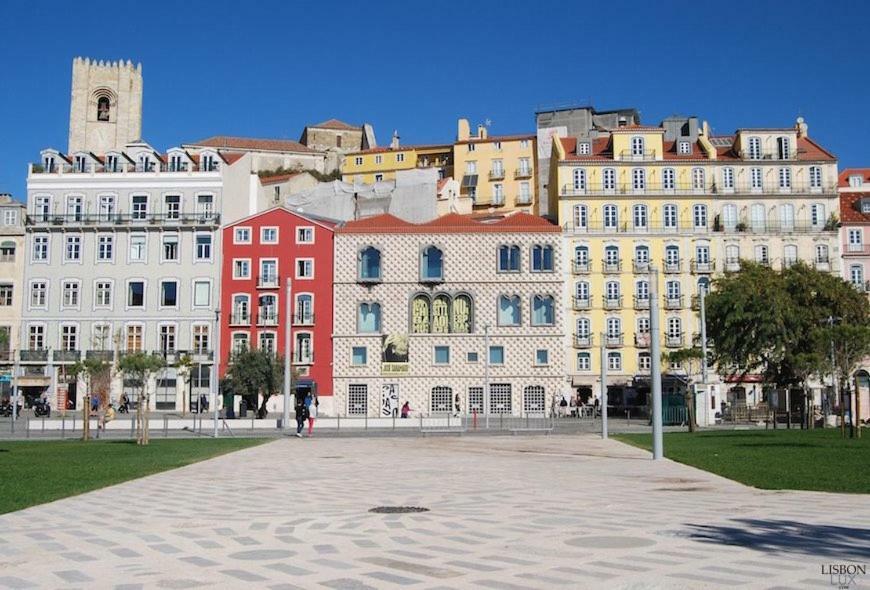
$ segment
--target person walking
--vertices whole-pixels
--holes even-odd
[[[296,437],[302,438],[302,432],[309,414],[307,405],[306,404],[306,396],[297,393],[295,397],[295,410],[297,426]]]
[[[403,405],[401,409],[401,418],[405,419],[408,418],[411,411],[411,409],[408,401],[406,401]]]
[[[308,415],[307,419],[308,423],[308,436],[311,437],[313,433],[313,429],[316,417],[317,417],[319,405],[319,401],[316,393],[311,393],[307,394],[305,399]]]

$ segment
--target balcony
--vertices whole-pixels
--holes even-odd
[[[114,174],[125,175],[129,173],[152,173],[156,174],[165,173],[218,172],[220,168],[219,163],[214,161],[200,165],[190,162],[173,163],[151,162],[146,166],[120,161],[114,166],[93,162],[86,164],[83,168],[74,164],[60,163],[54,163],[48,166],[43,163],[30,163],[30,174]]]
[[[692,334],[692,346],[700,348],[702,347],[702,342],[700,333],[696,332]],[[708,336],[707,339],[707,348],[711,348],[713,345],[712,339]]]
[[[12,362],[14,359],[14,355],[12,350],[6,349],[0,349],[0,362]]]
[[[293,364],[306,365],[313,364],[313,353],[302,353],[299,351],[294,351],[292,355],[292,360]]]
[[[862,282],[864,283],[852,282],[851,284],[860,292],[866,293],[870,293],[870,280]]]
[[[644,261],[635,260],[632,261],[633,272],[637,274],[645,274],[649,273],[650,264],[648,260]]]
[[[575,296],[573,299],[573,310],[578,311],[583,310],[587,310],[591,308],[591,301],[589,297],[585,297],[583,298]]]
[[[170,225],[182,227],[215,227],[220,225],[220,214],[208,212],[191,214],[159,214],[155,213],[137,214],[104,213],[94,214],[47,214],[25,215],[25,225],[39,227],[64,227],[68,226],[101,228],[152,225]]]
[[[623,346],[623,334],[619,334],[615,335],[611,334],[607,334],[604,336],[605,340],[605,346],[610,348]]]
[[[665,334],[665,343],[666,347],[671,348],[679,348],[683,346],[683,340],[684,342],[683,334]]]
[[[815,224],[808,220],[800,220],[788,221],[759,219],[761,220],[748,220],[744,219],[734,223],[723,224],[717,215],[713,225],[713,232],[759,234],[811,234],[827,232],[836,232],[838,228],[836,223],[827,222],[823,224]]]
[[[45,363],[48,359],[48,350],[40,349],[35,350],[19,350],[19,357],[21,362],[40,362]]]
[[[697,226],[691,223],[648,223],[641,225],[635,225],[629,222],[615,223],[598,220],[589,221],[582,225],[574,225],[573,220],[562,225],[564,230],[578,234],[640,234],[647,235],[651,234],[688,235],[707,234],[714,230],[709,226]]]
[[[634,296],[634,309],[639,310],[644,310],[649,309],[650,305],[650,300],[648,296],[644,297]]]
[[[786,270],[794,266],[798,263],[798,259],[784,258],[780,261],[781,270]]]
[[[602,260],[602,268],[604,273],[617,273],[621,272],[621,260]]]
[[[314,325],[315,321],[315,317],[313,312],[298,312],[293,315],[293,320],[292,322],[294,326],[309,326]]]
[[[54,350],[52,353],[52,361],[60,363],[74,363],[79,361],[81,357],[81,352],[77,350]]]
[[[671,261],[665,260],[662,267],[665,274],[677,274],[681,272],[681,260]]]
[[[656,150],[643,150],[639,152],[632,150],[621,150],[618,155],[618,159],[624,161],[635,161],[654,160],[656,157]]]
[[[683,296],[667,296],[667,294],[664,298],[664,309],[669,310],[677,310],[683,308]]]
[[[514,179],[527,179],[533,177],[533,170],[530,168],[522,168],[522,167],[515,170],[514,175]]]
[[[574,334],[574,348],[591,348],[593,345],[593,336],[589,334]]]
[[[258,311],[257,318],[257,326],[277,326],[279,317],[277,311],[273,308],[262,308]]]
[[[691,259],[691,267],[692,273],[699,274],[709,274],[714,272],[715,264],[715,260],[710,259],[705,261],[700,261],[696,259]]]
[[[863,244],[845,243],[842,247],[841,251],[844,256],[870,256],[870,244]]]
[[[609,310],[613,310],[622,308],[622,296],[610,297],[606,295],[603,298],[603,305],[604,309]]]
[[[586,274],[590,273],[591,269],[591,264],[588,260],[586,261],[576,261],[576,260],[572,262],[572,268],[573,274]]]
[[[527,194],[519,194],[516,198],[515,203],[519,206],[526,206],[532,204],[532,200],[531,195]]]
[[[110,350],[86,350],[85,356],[87,360],[91,360],[105,362],[112,362],[114,359],[114,351]]]
[[[635,347],[640,348],[650,348],[650,336],[648,332],[646,333],[635,333],[634,338]]]
[[[740,270],[740,262],[739,258],[725,258],[725,272],[736,272]]]
[[[690,182],[684,183],[670,182],[646,182],[635,184],[630,180],[626,182],[589,183],[583,185],[565,184],[560,187],[560,196],[565,197],[644,194],[661,195],[723,194],[732,195],[751,195],[806,194],[837,194],[836,184],[831,183],[819,187],[808,182],[797,183],[793,181],[790,187],[780,187],[778,182],[768,182],[759,187],[749,183],[739,183],[728,186],[708,182],[702,185],[696,185]]]
[[[195,350],[189,351],[178,351],[178,355],[188,355],[193,363],[211,363],[214,359],[214,351],[202,349]]]
[[[238,312],[230,314],[229,325],[232,326],[246,326],[250,325],[251,321],[251,315],[247,312]]]
[[[494,181],[503,180],[505,177],[505,171],[502,169],[494,169],[489,172],[488,177],[490,181]]]
[[[266,289],[274,289],[280,287],[280,282],[279,278],[277,274],[270,274],[270,275],[257,276],[257,288]]]

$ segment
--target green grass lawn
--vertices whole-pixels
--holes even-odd
[[[870,493],[870,432],[865,431],[861,439],[842,439],[839,429],[822,429],[809,431],[777,429],[772,430],[708,431],[694,433],[665,433],[664,438],[664,453],[667,458],[717,474],[757,488],[826,491],[835,492]],[[615,436],[618,440],[646,449],[651,449],[651,434],[620,434]]]
[[[78,494],[137,478],[190,464],[223,454],[263,443],[268,439],[224,439],[152,440],[148,446],[138,446],[132,441],[20,441],[0,442],[0,514]]]

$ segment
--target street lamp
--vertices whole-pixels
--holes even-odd
[[[219,350],[220,340],[220,334],[219,330],[220,324],[219,320],[220,316],[220,309],[215,309],[214,330],[213,371],[214,377],[211,381],[211,386],[213,409],[213,437],[218,438],[218,403],[219,387],[218,383],[219,377],[219,366],[220,354]]]
[[[658,283],[658,270],[650,265],[650,333],[651,379],[652,413],[653,459],[660,460],[663,456],[661,372],[660,341]]]

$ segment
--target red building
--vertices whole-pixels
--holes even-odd
[[[224,375],[233,352],[246,348],[258,348],[285,354],[285,330],[291,325],[293,367],[299,376],[295,384],[295,390],[314,389],[321,398],[321,410],[329,411],[332,392],[333,260],[333,223],[322,219],[310,218],[278,206],[223,227],[223,256],[221,282],[221,344],[220,375]],[[290,322],[286,316],[287,278],[291,280],[292,315]],[[272,403],[282,404],[279,395]]]

